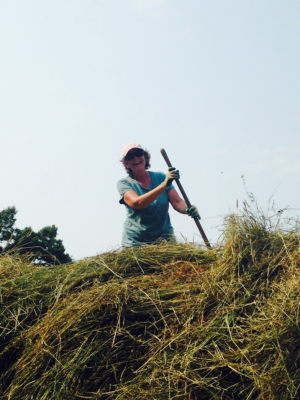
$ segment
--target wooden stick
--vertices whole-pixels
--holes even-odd
[[[201,235],[207,247],[207,248],[211,248],[211,246],[201,225],[198,218],[196,217],[195,216],[194,220]],[[175,179],[175,180],[180,191],[186,203],[188,208],[192,207],[191,206],[191,204],[179,180],[180,179]],[[172,165],[169,159],[165,150],[163,149],[161,149],[161,153],[166,162],[168,166],[168,167],[172,167]]]

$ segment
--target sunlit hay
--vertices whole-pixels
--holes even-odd
[[[43,267],[32,264],[27,257],[5,254],[0,257],[0,311],[1,315],[0,332],[0,356],[2,353],[2,362],[0,361],[0,373],[7,371],[8,363],[13,363],[23,345],[23,337],[21,333],[43,318],[48,309],[53,306],[62,298],[67,297],[72,293],[78,293],[96,284],[120,277],[136,276],[151,272],[159,272],[167,265],[163,264],[167,259],[171,264],[182,259],[191,260],[197,264],[206,263],[210,256],[201,249],[186,245],[170,246],[161,244],[160,246],[149,246],[139,249],[108,252],[95,257],[85,259],[71,265],[48,267]]]
[[[26,263],[19,261],[18,266],[8,280],[1,280],[1,337],[7,342],[0,359],[2,367],[2,398],[14,400],[79,399],[158,400],[239,399],[298,399],[300,383],[300,270],[299,231],[293,226],[288,229],[282,229],[267,218],[248,210],[242,215],[231,215],[226,220],[222,242],[210,250],[187,244],[170,245],[166,243],[110,252],[82,260],[70,266],[30,269]]]
[[[21,257],[17,254],[12,254],[4,253],[0,258],[0,284],[9,281],[10,279],[14,279],[32,271],[32,267],[30,264],[29,258],[25,256]]]

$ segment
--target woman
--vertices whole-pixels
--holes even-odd
[[[131,143],[124,147],[123,152],[122,162],[129,176],[118,181],[117,187],[121,197],[120,204],[125,204],[127,211],[127,218],[124,224],[122,243],[123,247],[129,247],[142,245],[148,243],[155,242],[157,239],[162,238],[170,241],[174,241],[174,231],[171,225],[168,210],[170,202],[176,211],[190,216],[200,218],[197,208],[193,206],[188,209],[184,200],[180,198],[171,182],[175,179],[179,179],[179,171],[173,167],[169,169],[166,175],[159,172],[146,171],[150,168],[150,155],[148,151],[144,150],[140,144],[136,143]]]

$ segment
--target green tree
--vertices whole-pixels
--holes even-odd
[[[17,211],[15,207],[8,207],[8,208],[0,212],[0,242],[9,241],[9,240],[12,236],[14,232],[14,225],[16,221],[15,214],[16,216]]]
[[[17,249],[20,254],[29,254],[34,263],[43,264],[56,264],[72,262],[72,258],[66,252],[62,240],[57,239],[57,227],[54,225],[45,227],[35,233],[29,226],[21,230],[14,227],[17,218],[15,218],[17,211],[15,207],[8,207],[8,208],[0,212],[0,252]]]

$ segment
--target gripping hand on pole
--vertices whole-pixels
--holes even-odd
[[[175,167],[169,167],[166,176],[165,181],[160,184],[165,187],[167,189],[172,183],[174,179],[180,179],[180,175],[178,169],[177,171]]]
[[[202,237],[207,247],[207,248],[211,248],[211,246],[201,225],[199,221],[200,217],[200,216],[196,207],[191,205],[191,204],[183,188],[179,179],[180,178],[173,178],[176,182],[179,189],[186,203],[187,207],[187,213],[193,218]],[[161,153],[165,160],[169,168],[169,171],[172,166],[172,165],[165,150],[161,148]]]
[[[193,218],[197,218],[199,221],[201,218],[199,214],[198,210],[196,206],[192,205],[189,209],[189,207],[186,208],[186,211],[188,215],[189,216]]]

